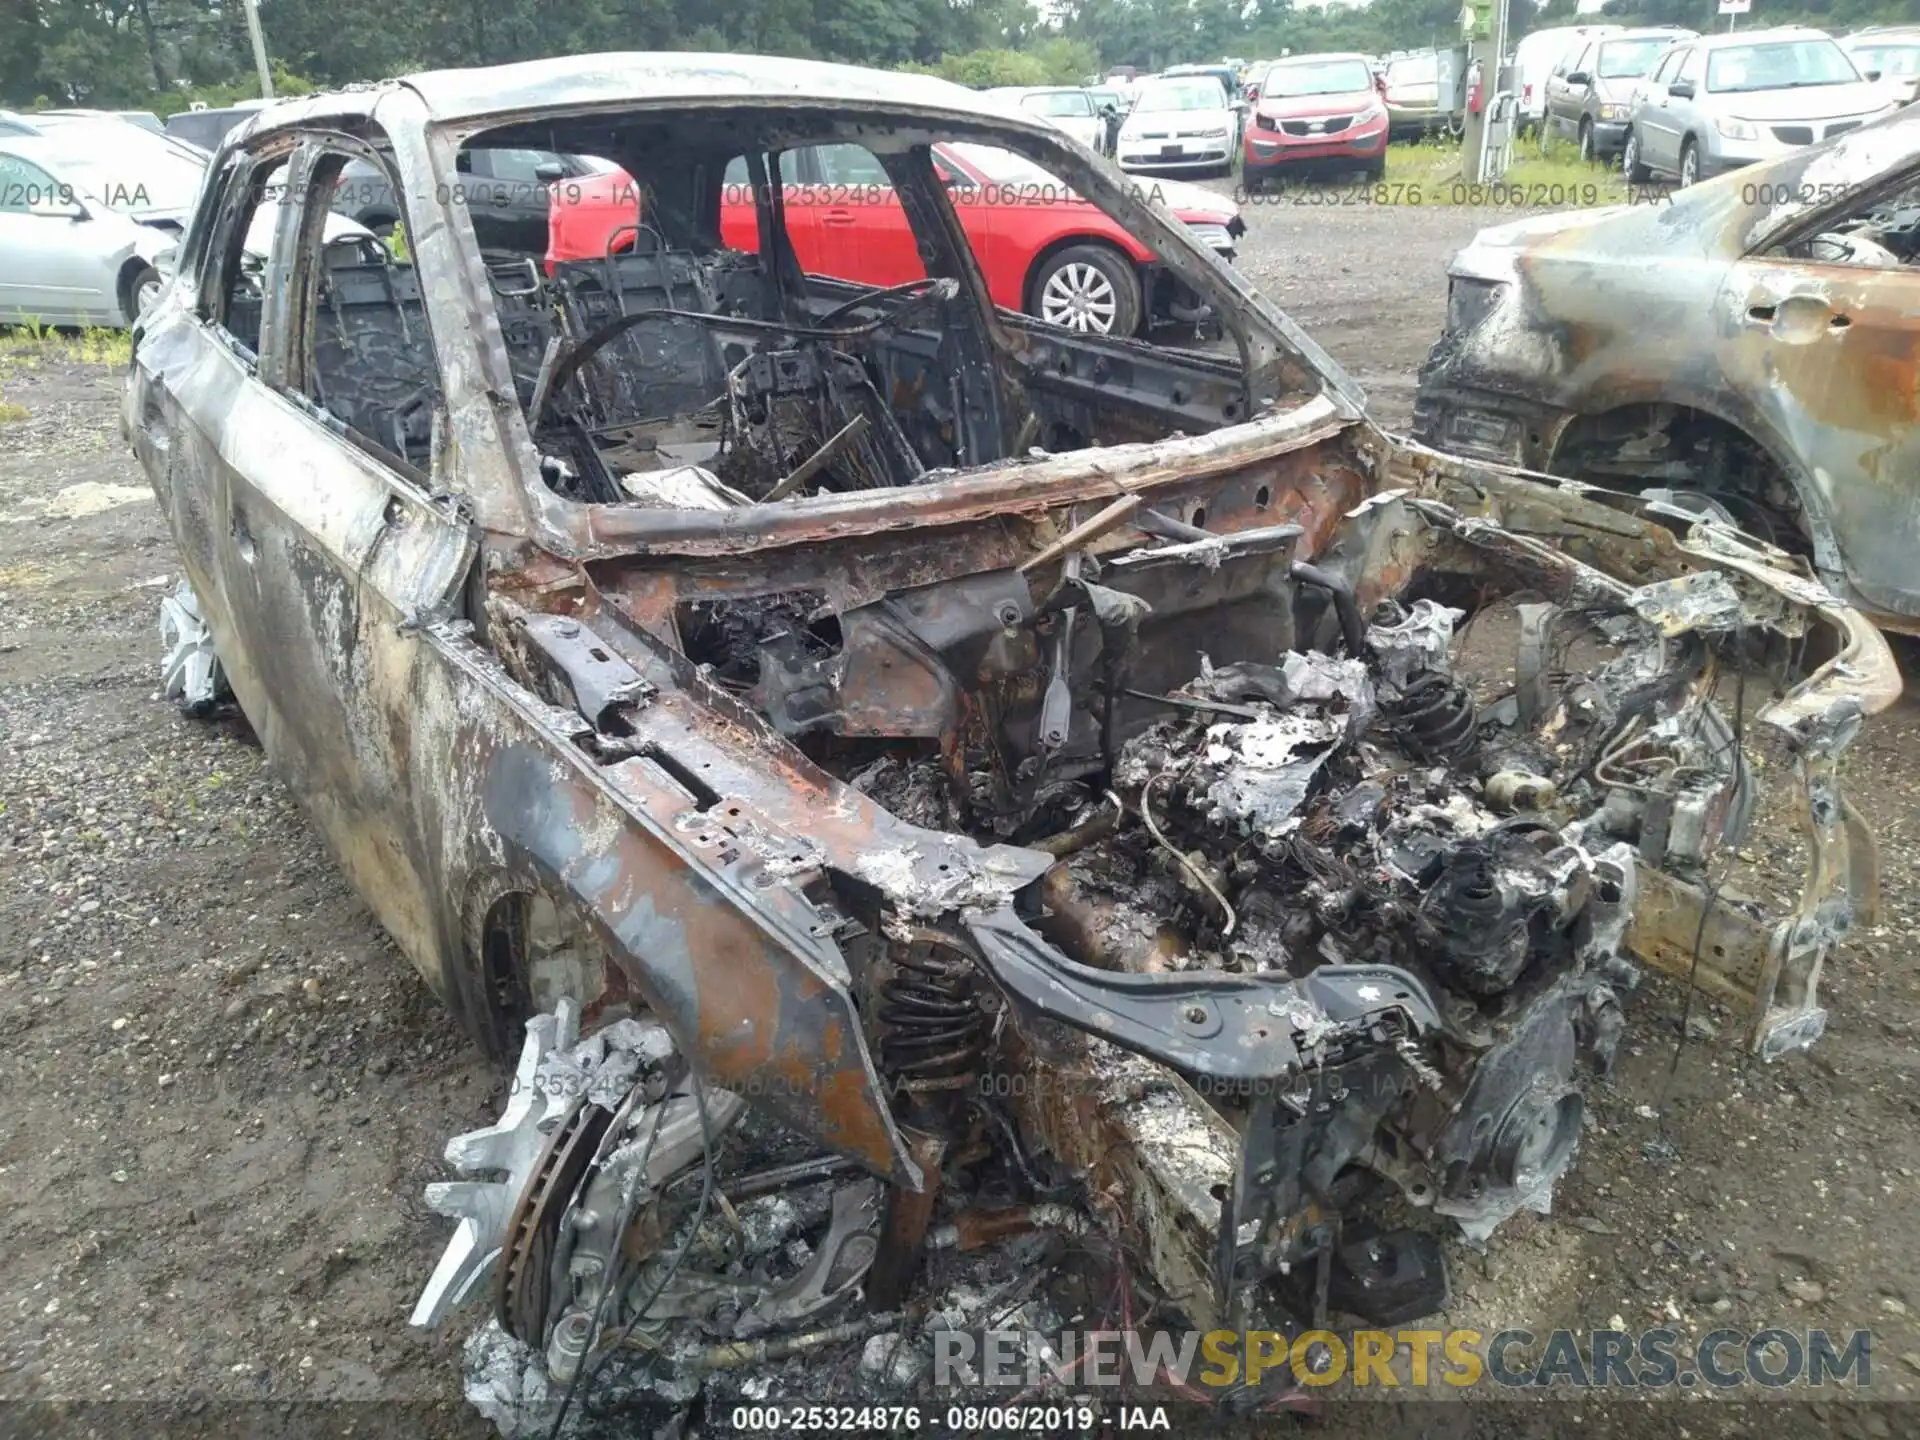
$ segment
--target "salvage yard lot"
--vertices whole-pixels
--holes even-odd
[[[117,373],[52,344],[0,359],[0,395],[26,415],[0,422],[0,1091],[0,1398],[97,1400],[267,1400],[407,1401],[415,1434],[491,1434],[459,1396],[458,1327],[430,1337],[408,1329],[405,1317],[447,1234],[419,1198],[449,1134],[491,1122],[503,1091],[373,923],[240,726],[186,722],[155,695],[155,605],[178,574],[170,540],[117,430]],[[1831,1028],[1813,1053],[1766,1068],[1740,1053],[1738,1017],[1699,1002],[1679,1057],[1681,989],[1650,980],[1633,999],[1621,1071],[1592,1090],[1593,1123],[1549,1219],[1523,1215],[1498,1232],[1484,1258],[1455,1248],[1455,1301],[1440,1323],[1478,1328],[1873,1329],[1872,1393],[1890,1401],[1920,1400],[1920,1096],[1915,1086],[1920,902],[1908,881],[1920,849],[1920,708],[1908,697],[1850,750],[1849,791],[1880,833],[1887,885],[1882,927],[1852,940],[1825,976]],[[1496,214],[1459,205],[1381,206],[1249,204],[1241,264],[1255,282],[1354,374],[1390,427],[1409,421],[1415,371],[1443,318],[1445,259]],[[1775,802],[1727,886],[1774,898],[1797,882],[1798,840],[1778,823],[1788,776],[1773,768]],[[1614,1407],[1622,1433],[1671,1437],[1750,1433],[1750,1415],[1691,1401]],[[1905,1405],[1832,1415],[1800,1407],[1767,1420],[1770,1434],[1908,1435],[1920,1416]],[[1541,1412],[1478,1406],[1474,1434],[1535,1433]],[[1366,1415],[1333,1418],[1315,1434],[1382,1433]],[[383,1423],[371,1407],[334,1427]]]

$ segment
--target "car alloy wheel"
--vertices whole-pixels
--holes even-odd
[[[1622,170],[1628,182],[1634,184],[1642,184],[1652,179],[1652,172],[1643,161],[1637,129],[1629,127],[1622,155]]]
[[[1591,163],[1595,160],[1594,135],[1593,127],[1590,122],[1583,121],[1579,131],[1579,155],[1582,162]]]
[[[1698,182],[1698,158],[1697,147],[1689,140],[1683,147],[1680,160],[1679,183],[1682,188],[1689,187]]]
[[[1046,321],[1074,330],[1107,334],[1112,332],[1119,307],[1119,299],[1112,281],[1095,266],[1082,262],[1071,262],[1056,269],[1045,281],[1040,294],[1041,315]]]
[[[143,280],[136,291],[135,300],[136,314],[142,314],[148,310],[159,297],[165,288],[164,282],[158,274],[153,274]]]

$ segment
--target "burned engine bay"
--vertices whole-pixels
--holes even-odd
[[[1348,441],[1167,495],[1125,486],[1063,524],[1003,528],[928,583],[892,583],[929,566],[908,554],[857,573],[820,557],[786,565],[605,563],[562,599],[495,592],[486,631],[507,672],[570,717],[572,742],[621,777],[703,873],[716,919],[675,970],[651,970],[645,925],[617,921],[612,879],[567,940],[519,952],[570,957],[548,975],[527,960],[528,1036],[506,1116],[447,1149],[463,1179],[429,1189],[430,1203],[462,1223],[414,1317],[435,1324],[467,1293],[490,1294],[492,1317],[468,1345],[468,1396],[507,1433],[545,1433],[563,1407],[632,1403],[667,1415],[720,1395],[795,1394],[854,1365],[887,1395],[924,1392],[929,1333],[976,1325],[1092,1323],[1113,1287],[1056,1293],[1091,1255],[1170,1323],[1315,1329],[1337,1316],[1388,1326],[1433,1313],[1448,1301],[1442,1221],[1477,1246],[1518,1209],[1544,1210],[1579,1146],[1583,1081],[1612,1062],[1642,961],[1689,975],[1710,925],[1721,982],[1754,1004],[1753,1048],[1768,1056],[1811,1043],[1825,1023],[1815,992],[1826,953],[1875,903],[1872,841],[1839,794],[1833,766],[1865,714],[1892,697],[1847,687],[1848,661],[1879,638],[1854,627],[1782,556],[1707,524],[1685,539],[1597,499],[1398,448],[1399,489],[1376,488],[1380,454]],[[1793,750],[1814,816],[1815,879],[1795,920],[1716,908],[1708,871],[1753,807],[1742,724],[1768,725]],[[1715,701],[1746,643],[1770,635],[1826,662],[1754,720]],[[771,971],[730,958],[736,912],[803,960]]]

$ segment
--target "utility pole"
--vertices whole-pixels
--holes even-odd
[[[1467,88],[1478,67],[1480,108],[1477,114],[1469,107],[1463,116],[1461,177],[1470,184],[1484,183],[1495,177],[1487,175],[1487,121],[1493,109],[1495,95],[1499,92],[1507,26],[1508,0],[1465,0],[1460,16],[1462,29],[1467,41],[1467,65],[1460,85]]]
[[[242,0],[252,47],[262,99],[270,100],[274,98],[274,93],[261,22],[259,17],[257,0]]]

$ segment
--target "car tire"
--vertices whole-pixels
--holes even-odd
[[[1379,184],[1384,180],[1386,169],[1385,155],[1363,167],[1362,174],[1367,184]]]
[[[1078,244],[1065,247],[1048,257],[1036,270],[1029,285],[1028,314],[1079,332],[1133,337],[1140,328],[1143,306],[1140,281],[1130,260],[1118,250],[1099,244]]]
[[[1578,131],[1578,143],[1579,157],[1582,162],[1591,164],[1596,160],[1594,128],[1590,120],[1583,118]]]
[[[1625,177],[1629,183],[1638,184],[1646,183],[1651,177],[1651,172],[1641,161],[1641,148],[1636,129],[1630,127],[1627,136],[1622,154],[1622,166]]]
[[[1683,141],[1679,159],[1678,184],[1682,189],[1698,183],[1699,174],[1698,148],[1695,141],[1690,137]]]
[[[164,288],[164,281],[154,266],[142,264],[127,275],[121,297],[122,309],[129,327],[137,323],[140,316]]]

